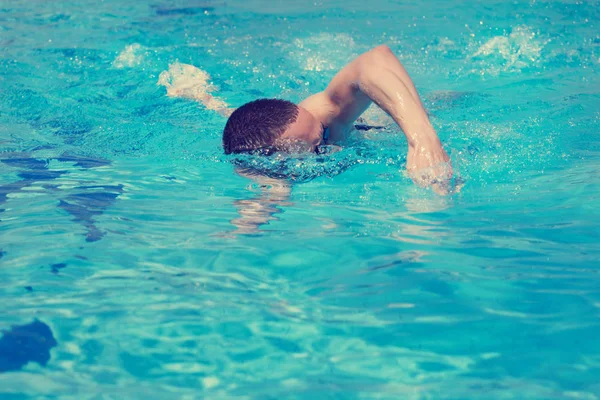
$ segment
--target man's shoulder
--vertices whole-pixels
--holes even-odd
[[[299,103],[299,106],[305,109],[324,125],[328,126],[331,122],[336,117],[339,112],[339,108],[326,92],[320,92],[311,96]]]

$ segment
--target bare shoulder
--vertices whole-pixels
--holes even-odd
[[[322,122],[326,127],[339,113],[339,106],[333,102],[330,96],[324,92],[320,92],[311,96],[299,103],[299,106],[307,110],[316,118]]]
[[[381,45],[361,55],[350,62],[339,71],[331,80],[324,91],[311,96],[299,104],[327,126],[337,125],[343,127],[351,125],[365,110],[371,102],[369,96],[361,91],[360,85],[362,77],[366,75],[372,75],[372,66],[390,63],[390,59],[396,60],[388,46]]]

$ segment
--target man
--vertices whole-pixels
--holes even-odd
[[[208,83],[209,75],[188,65],[171,66],[170,71],[162,73],[158,83],[166,86],[168,95],[193,98],[202,102],[207,108],[215,110],[229,117],[223,133],[223,145],[225,153],[260,153],[317,151],[320,144],[342,143],[353,126],[354,121],[374,102],[395,120],[404,133],[408,143],[407,170],[414,182],[422,186],[430,186],[439,194],[447,194],[452,173],[450,160],[431,124],[412,81],[405,69],[389,48],[383,44],[359,56],[337,73],[324,91],[311,96],[297,105],[284,100],[268,99],[255,100],[242,106],[233,112],[225,104],[208,93],[213,89]]]

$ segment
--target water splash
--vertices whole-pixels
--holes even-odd
[[[238,155],[231,159],[233,164],[242,169],[248,174],[253,175],[260,175],[275,179],[283,180],[300,183],[307,182],[319,177],[333,177],[360,163],[355,154],[348,150],[328,155],[322,155],[310,154],[294,157],[282,154],[277,154],[272,156],[248,155]]]
[[[231,162],[239,168],[242,168],[253,174],[266,176],[270,178],[285,180],[297,183],[307,182],[320,177],[332,178],[356,166],[369,165],[395,168],[399,171],[404,171],[406,159],[406,155],[404,149],[406,145],[400,135],[391,134],[375,138],[371,140],[364,138],[368,133],[355,132],[344,148],[326,149],[321,154],[309,153],[298,155],[292,155],[280,153],[268,156],[256,155],[237,155],[233,157],[222,157],[221,160],[225,162]]]
[[[179,63],[170,64],[168,71],[161,72],[157,84],[166,87],[168,96],[185,98],[203,102],[209,109],[215,110],[228,107],[226,103],[219,99],[211,96],[208,94],[218,89],[210,83],[211,76],[208,73],[192,65]]]
[[[482,73],[489,73],[495,75],[501,72],[517,72],[525,68],[537,66],[541,61],[542,52],[548,41],[526,26],[517,26],[512,31],[509,36],[496,36],[490,39],[479,47],[469,58],[475,60],[479,59],[483,68]]]
[[[144,56],[144,48],[139,44],[135,43],[125,47],[125,48],[115,59],[112,64],[114,67],[119,69],[136,67],[142,63]]]

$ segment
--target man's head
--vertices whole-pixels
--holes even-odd
[[[229,118],[223,133],[223,145],[225,154],[238,153],[247,153],[257,151],[264,151],[266,155],[278,151],[305,150],[312,151],[322,141],[323,128],[320,122],[306,110],[288,101],[276,99],[260,99],[248,103],[235,110]]]

